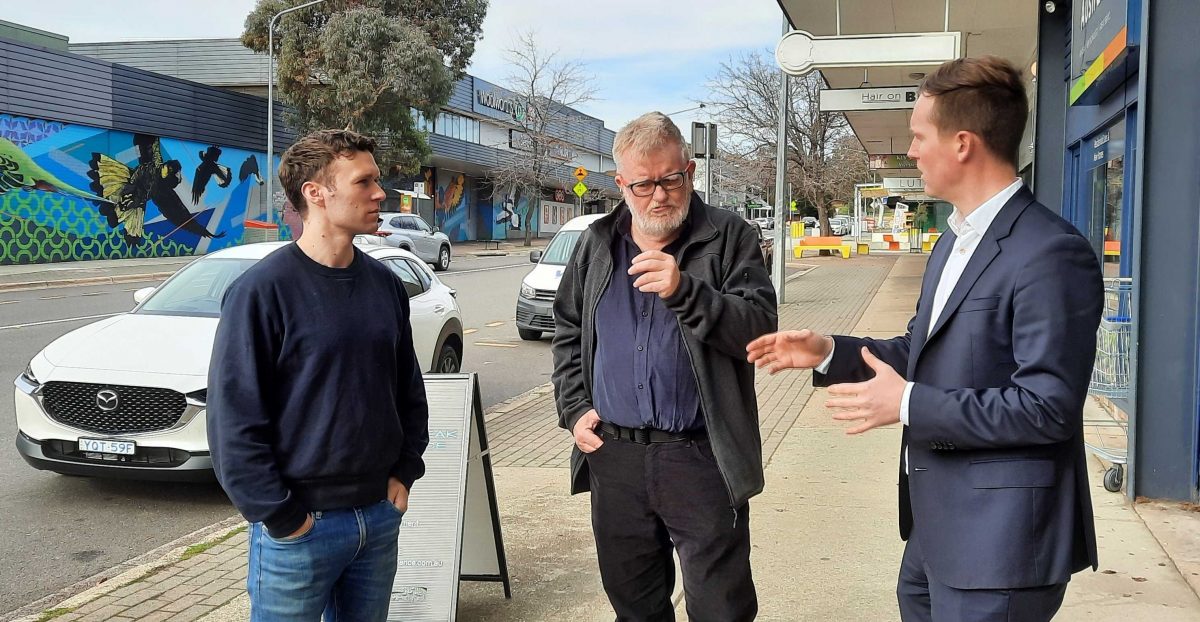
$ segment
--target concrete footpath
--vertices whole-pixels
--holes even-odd
[[[757,377],[766,473],[766,492],[751,501],[752,557],[762,620],[867,621],[899,619],[893,591],[903,545],[896,534],[896,478],[900,429],[888,428],[851,438],[823,407],[825,391],[813,388],[809,371]],[[499,584],[462,583],[457,619],[506,621],[613,620],[597,576],[587,497],[567,495],[569,436],[556,427],[551,390],[545,385],[490,409],[486,417],[493,453],[498,499],[514,597],[505,601]],[[1162,622],[1200,620],[1200,513],[1180,504],[1127,503],[1122,495],[1106,492],[1101,485],[1104,466],[1092,459],[1091,481],[1100,551],[1100,571],[1076,574],[1058,620],[1097,622],[1136,620]],[[243,524],[233,518],[181,541],[154,559],[144,559],[71,597],[44,600],[0,620],[247,620],[248,605],[244,590],[247,540]],[[915,305],[925,256],[873,255],[851,258],[806,258],[789,284],[787,304],[781,306],[780,327],[887,337],[903,332]],[[677,611],[686,620],[684,602]]]

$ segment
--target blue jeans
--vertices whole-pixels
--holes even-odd
[[[314,524],[309,532],[296,538],[279,540],[270,537],[261,523],[251,524],[247,585],[251,603],[251,622],[298,621],[319,621],[323,612],[325,622],[358,622],[385,621],[397,566],[397,539],[402,513],[387,499],[379,503],[351,509],[313,512]]]

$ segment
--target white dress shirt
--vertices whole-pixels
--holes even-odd
[[[1017,178],[1014,182],[986,201],[964,218],[957,209],[948,217],[948,225],[955,235],[955,246],[948,256],[934,293],[933,305],[926,337],[937,323],[949,297],[987,230],[1002,208],[1022,188],[1022,181]],[[900,407],[900,419],[903,425],[909,425],[909,402],[914,383],[910,381],[906,384]],[[830,353],[814,371],[826,374],[833,357],[833,348]],[[907,473],[907,448],[905,448],[905,460]]]

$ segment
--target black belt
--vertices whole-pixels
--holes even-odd
[[[668,443],[697,440],[707,438],[704,430],[685,432],[671,432],[648,428],[629,428],[601,421],[598,427],[601,431],[617,440],[623,440],[644,445],[662,443]]]

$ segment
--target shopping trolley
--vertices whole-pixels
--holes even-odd
[[[1104,309],[1097,332],[1096,356],[1088,392],[1094,396],[1122,400],[1128,397],[1130,381],[1130,355],[1134,346],[1132,339],[1132,278],[1105,278],[1104,283]],[[1128,420],[1114,407],[1103,409],[1106,417],[1084,418],[1086,446],[1095,456],[1111,464],[1103,479],[1104,489],[1115,493],[1121,489],[1128,452]]]

